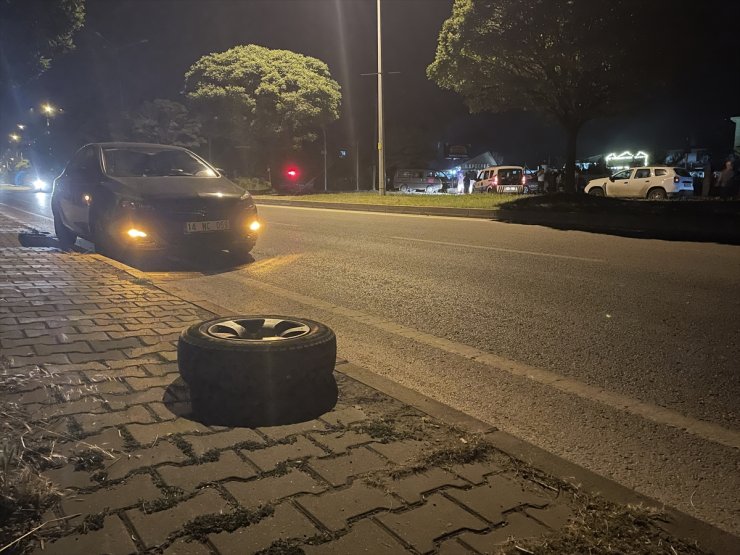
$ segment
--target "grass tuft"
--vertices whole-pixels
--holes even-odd
[[[225,531],[232,532],[240,528],[255,524],[270,516],[274,513],[274,508],[270,505],[262,506],[255,510],[250,510],[240,507],[229,513],[205,515],[199,516],[185,524],[183,529],[187,535],[196,540],[204,541],[208,535]]]

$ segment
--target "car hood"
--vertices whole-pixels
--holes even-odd
[[[213,178],[188,176],[167,176],[165,177],[120,177],[112,178],[113,182],[121,186],[121,192],[143,200],[158,200],[172,198],[223,197],[232,198],[240,198],[246,191],[224,177]]]

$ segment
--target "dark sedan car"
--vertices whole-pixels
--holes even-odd
[[[251,196],[193,153],[183,148],[151,144],[129,143],[99,143],[87,145],[78,150],[54,184],[51,202],[56,234],[63,248],[72,247],[78,235],[96,244],[96,250],[116,249],[125,251],[137,249],[153,250],[182,249],[193,252],[201,249],[227,250],[238,255],[246,254],[254,247],[261,225]]]

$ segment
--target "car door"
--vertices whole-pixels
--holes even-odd
[[[81,235],[89,235],[89,209],[101,180],[101,169],[98,150],[94,145],[88,145],[77,153],[59,180],[59,204],[63,221],[71,229]]]
[[[645,198],[648,190],[652,185],[651,172],[651,168],[637,168],[634,172],[633,177],[629,180],[628,189],[628,196],[632,198]]]
[[[630,179],[633,173],[633,170],[625,169],[614,174],[607,183],[607,189],[606,196],[626,198],[629,197],[629,185]]]

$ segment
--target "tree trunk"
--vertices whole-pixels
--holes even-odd
[[[566,192],[572,193],[576,191],[575,173],[576,165],[577,141],[580,128],[580,124],[575,123],[565,124],[566,132],[566,157],[564,187]]]

